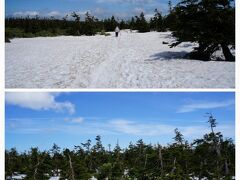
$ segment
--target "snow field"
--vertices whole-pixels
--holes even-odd
[[[112,32],[110,36],[103,36],[99,35],[87,37],[88,36],[74,37],[68,36],[13,39],[11,43],[6,43],[6,62],[5,66],[6,76],[6,88],[234,88],[235,80],[235,62],[209,61],[208,62],[193,60],[183,59],[184,55],[192,50],[196,44],[188,43],[184,43],[175,48],[169,48],[168,44],[163,44],[162,41],[170,43],[174,41],[169,32],[159,33],[155,32],[145,33],[133,33],[122,31],[117,39]]]

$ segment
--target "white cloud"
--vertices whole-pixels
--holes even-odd
[[[24,16],[35,16],[39,15],[39,12],[35,11],[24,11],[26,12],[19,11],[21,12],[17,12],[13,13],[13,16],[19,17]]]
[[[83,117],[79,117],[77,118],[73,118],[69,119],[71,118],[67,118],[63,121],[72,123],[81,124],[84,120],[84,118]]]
[[[67,111],[71,114],[73,114],[75,111],[75,105],[69,102],[57,102],[56,100],[56,96],[59,94],[53,93],[48,93],[38,92],[30,93],[20,92],[16,93],[10,92],[12,93],[6,93],[6,103],[13,105],[19,106],[20,107],[27,108],[35,110],[46,110],[63,111]]]
[[[24,11],[14,12],[13,15],[15,17],[26,17],[28,16],[33,17],[37,16],[44,17],[52,17],[50,16],[57,17],[63,17],[67,14],[66,13],[62,13],[58,11],[54,10],[53,11],[47,12],[30,11]]]
[[[163,136],[168,135],[166,136],[174,137],[174,129],[177,128],[179,129],[186,139],[190,139],[199,138],[203,136],[205,134],[210,132],[210,128],[206,123],[202,125],[196,125],[182,126],[170,125],[158,123],[142,123],[125,120],[113,120],[109,122],[108,128],[116,132],[125,134],[141,136]],[[234,129],[235,129],[233,124],[229,124],[225,125],[219,124],[221,125],[218,125],[215,131],[218,132],[218,131],[223,133],[225,137],[234,137]]]
[[[136,7],[136,9],[135,7],[133,11],[135,14],[139,14],[143,12],[144,14],[145,12],[146,11],[142,8]]]
[[[205,123],[198,124],[192,125],[195,123],[184,125],[180,125],[168,124],[160,122],[143,122],[126,120],[122,119],[118,119],[106,121],[102,121],[101,118],[96,120],[92,119],[90,120],[85,117],[69,118],[65,117],[59,121],[59,116],[53,120],[48,120],[44,118],[32,119],[8,119],[6,122],[6,131],[9,132],[28,134],[41,133],[51,133],[53,132],[58,133],[60,132],[68,134],[84,135],[89,134],[94,135],[98,134],[111,136],[116,135],[116,136],[121,135],[142,137],[157,137],[161,138],[168,137],[171,141],[174,136],[174,129],[178,128],[184,136],[185,139],[191,141],[196,138],[201,138],[205,134],[210,132],[209,124]],[[235,128],[234,121],[225,121],[225,124],[219,123],[215,129],[215,132],[222,132],[225,137],[230,137],[234,139],[235,135]],[[44,119],[44,124],[42,123],[42,119]]]
[[[105,9],[101,8],[96,8],[94,11],[95,14],[103,14],[107,11]]]
[[[15,12],[14,11],[13,16],[23,16],[25,14],[22,12]]]
[[[154,15],[154,14],[149,13],[151,14],[146,14],[145,17],[148,22]]]
[[[64,15],[57,11],[52,11],[48,13],[47,12],[47,16],[51,16],[49,17],[53,16],[54,17],[58,16],[62,16]]]
[[[112,129],[118,132],[127,134],[136,135],[151,136],[166,135],[173,134],[173,132],[176,127],[174,126],[158,123],[157,124],[151,123],[139,123],[131,121],[123,120],[111,120],[109,124],[111,129]]]
[[[230,106],[234,104],[234,101],[232,100],[228,100],[230,101],[214,102],[206,102],[196,103],[192,103],[186,104],[181,107],[177,110],[177,113],[182,113],[191,112],[202,109],[210,109],[221,108]]]

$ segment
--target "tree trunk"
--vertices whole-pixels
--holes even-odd
[[[171,172],[173,174],[175,172],[176,168],[176,158],[175,156],[173,163],[173,168]]]
[[[68,153],[69,161],[69,165],[71,170],[71,174],[72,180],[75,180],[73,167],[72,164],[71,158],[69,154]]]
[[[231,61],[231,62],[235,61],[235,57],[231,54],[230,49],[228,47],[225,43],[222,43],[221,45],[226,62],[227,61]]]
[[[145,157],[144,170],[146,168],[148,155],[147,153]]]
[[[163,165],[162,152],[161,146],[159,146],[159,157],[161,169],[161,175],[163,175]]]
[[[225,159],[225,176],[228,176],[229,174],[229,169],[227,159]]]
[[[189,56],[189,58],[194,59],[208,61],[210,60],[210,56],[212,56],[207,52],[206,51],[208,47],[208,44],[205,44],[201,43],[200,42],[199,47],[195,48],[195,50],[189,53],[187,56]]]
[[[36,177],[38,171],[38,167],[40,163],[39,158],[37,159],[38,161],[36,165],[35,164],[34,175],[33,176],[34,180],[37,180]]]

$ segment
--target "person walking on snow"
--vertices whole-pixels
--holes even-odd
[[[115,29],[115,35],[117,38],[120,31],[119,27],[117,26]]]

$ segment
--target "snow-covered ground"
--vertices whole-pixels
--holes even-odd
[[[112,33],[111,36],[102,36],[98,35],[89,37],[84,36],[78,37],[65,36],[59,37],[50,37],[28,38],[13,39],[10,43],[6,43],[6,62],[5,66],[6,76],[6,88],[234,88],[235,84],[235,62],[223,62],[211,61],[207,62],[194,60],[189,60],[181,58],[186,54],[191,51],[194,45],[190,43],[184,43],[175,48],[169,48],[168,44],[163,44],[162,41],[169,42],[174,41],[169,32],[162,33],[152,32],[143,34],[126,32],[121,31],[120,37],[116,39]]]
[[[23,174],[17,174],[19,175],[15,175],[7,177],[7,180],[24,180],[25,179],[27,175]],[[61,178],[58,176],[53,176],[55,177],[50,177],[49,180],[58,180]]]
[[[50,179],[48,180],[59,180],[61,178],[58,176],[53,176],[55,177],[50,177]]]

